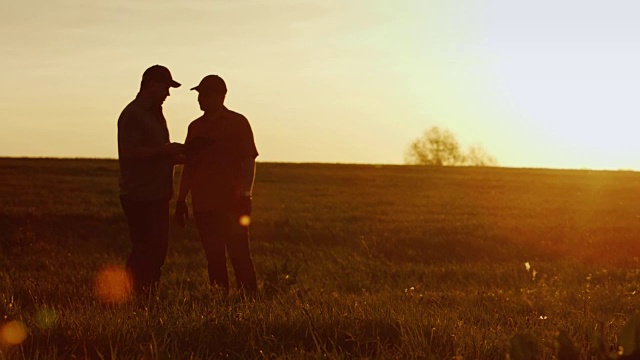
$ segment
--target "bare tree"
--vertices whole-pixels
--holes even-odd
[[[405,155],[405,162],[409,164],[422,165],[449,166],[497,166],[497,160],[491,155],[481,145],[475,145],[468,148],[467,152],[462,151],[458,142],[453,133],[448,130],[434,126],[424,132],[422,136],[413,141],[410,145]]]

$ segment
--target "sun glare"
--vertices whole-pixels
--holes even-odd
[[[95,285],[96,296],[102,301],[108,303],[122,303],[127,301],[132,294],[132,283],[127,271],[123,268],[115,265],[111,265],[102,269],[97,275]]]
[[[23,323],[19,321],[10,321],[0,328],[0,343],[6,346],[12,346],[21,344],[25,340],[27,336],[27,330]]]
[[[514,113],[514,121],[521,121],[529,139],[546,144],[532,151],[530,162],[539,159],[544,162],[534,166],[573,168],[635,168],[638,163],[635,156],[640,149],[635,135],[640,128],[634,120],[634,114],[637,113],[634,98],[629,95],[635,91],[623,80],[626,76],[623,69],[612,69],[611,73],[594,74],[592,70],[597,67],[590,58],[552,48],[534,64],[526,52],[514,54],[512,49],[504,49],[495,56],[500,59],[499,76],[505,83]]]
[[[251,221],[251,220],[250,216],[246,215],[244,215],[239,218],[239,224],[244,227],[248,227],[250,225]]]

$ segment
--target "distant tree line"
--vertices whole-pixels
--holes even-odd
[[[468,147],[464,152],[453,133],[448,130],[433,126],[416,139],[410,144],[405,156],[405,160],[406,164],[421,165],[446,166],[499,166],[496,158],[490,154],[480,145],[475,145]]]

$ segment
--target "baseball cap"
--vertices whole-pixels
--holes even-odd
[[[147,79],[168,84],[170,87],[177,88],[181,86],[181,84],[175,81],[172,77],[169,69],[164,66],[160,65],[154,65],[145,70],[142,77],[143,80]]]
[[[196,87],[191,88],[191,90],[195,90],[199,92],[215,93],[219,93],[226,94],[227,90],[226,84],[220,76],[216,75],[206,75]]]

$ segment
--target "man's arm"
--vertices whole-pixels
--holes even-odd
[[[191,189],[194,169],[193,164],[188,158],[186,158],[182,170],[179,186],[179,190],[174,215],[175,220],[180,226],[184,227],[186,226],[186,222],[189,216],[189,211],[186,203],[186,199]],[[187,133],[185,144],[188,143],[191,138],[191,126]]]
[[[258,155],[251,128],[246,118],[243,118],[242,127],[242,135],[240,140],[241,162],[241,167],[240,192],[237,205],[237,209],[241,215],[240,220],[241,225],[247,226],[247,216],[250,216],[252,212],[252,199],[251,197],[254,183],[256,168],[255,159]]]
[[[254,183],[256,163],[254,158],[246,158],[241,164],[241,196],[251,196]]]
[[[182,171],[179,187],[179,191],[177,201],[185,201],[191,189],[192,183],[193,171],[193,167],[188,163],[183,166]]]
[[[251,127],[247,119],[243,117],[241,123],[241,129],[240,148],[242,161],[241,162],[241,195],[250,197],[252,192],[255,176],[256,164],[255,159],[258,155]]]
[[[176,221],[180,226],[185,227],[187,224],[187,220],[189,217],[189,209],[187,206],[187,195],[189,195],[189,190],[191,190],[191,180],[192,168],[189,164],[185,164],[182,168],[182,174],[180,177],[180,191],[178,194],[178,198],[176,201],[176,209],[173,215]]]
[[[251,195],[255,176],[255,158],[245,158],[245,160],[241,162],[241,191],[236,201],[236,210],[239,215],[239,221],[242,226],[248,226],[252,212],[252,199]]]
[[[183,166],[180,182],[179,189],[179,194],[177,199],[176,204],[174,215],[175,220],[180,226],[184,227],[186,226],[186,222],[189,216],[189,212],[188,208],[186,204],[186,198],[191,188],[191,181],[192,177],[193,169],[188,163]]]
[[[172,157],[181,154],[183,145],[176,143],[168,143],[157,146],[143,146],[143,132],[139,125],[135,112],[125,108],[118,120],[118,134],[119,158],[146,159],[160,156],[165,157]]]

